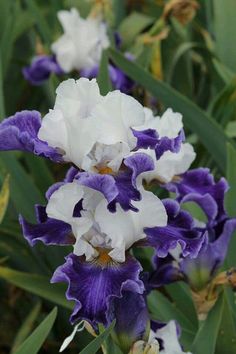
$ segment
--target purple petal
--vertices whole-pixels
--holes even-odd
[[[181,147],[181,145],[185,138],[183,131],[184,130],[181,130],[177,137],[172,139],[171,139],[167,137],[162,137],[157,143],[155,147],[155,151],[157,160],[167,151],[171,151],[173,153],[178,153]]]
[[[159,138],[158,133],[153,129],[149,129],[141,131],[137,131],[133,129],[133,131],[132,129],[134,135],[137,139],[137,143],[136,148],[138,149],[142,148],[145,149],[149,148],[151,149],[155,149],[156,157],[157,161],[166,151],[170,151],[174,153],[175,153],[179,152],[181,145],[185,138],[182,129],[181,131],[176,138],[171,139],[167,137],[165,137]]]
[[[104,195],[108,202],[109,203],[115,199],[118,193],[118,191],[113,176],[109,175],[93,174],[87,172],[83,172],[78,174],[76,178],[77,178],[79,184],[91,188],[100,192]]]
[[[131,156],[125,159],[124,162],[126,169],[121,171],[116,175],[104,175],[84,172],[77,174],[78,183],[101,192],[104,195],[108,202],[108,207],[111,212],[115,212],[116,208],[116,203],[119,203],[124,210],[132,210],[137,211],[137,209],[132,206],[132,200],[140,200],[140,193],[137,188],[136,183],[136,179],[142,172],[149,171],[154,169],[154,165],[153,161],[151,157],[144,153],[136,153]]]
[[[57,268],[52,278],[52,282],[68,282],[68,288],[66,294],[67,300],[74,300],[76,304],[73,312],[71,316],[71,322],[73,323],[80,319],[88,320],[94,327],[98,322],[106,325],[110,322],[107,318],[107,313],[110,299],[113,296],[121,297],[123,290],[141,293],[143,292],[143,284],[139,279],[139,275],[141,268],[139,263],[128,254],[125,263],[113,263],[105,264],[104,262],[97,260],[90,262],[86,262],[83,257],[78,257],[72,254],[66,257],[66,262],[61,266]]]
[[[141,131],[137,131],[133,129],[132,128],[133,135],[137,138],[137,142],[136,149],[142,149],[140,148],[147,149],[149,148],[154,149],[159,139],[156,130],[152,129],[148,129]]]
[[[31,83],[33,85],[40,85],[49,78],[50,74],[54,73],[58,75],[64,74],[61,68],[57,62],[55,56],[50,56],[42,55],[35,58],[34,58],[30,66],[24,67],[22,71],[25,79]]]
[[[228,189],[228,185],[225,179],[221,178],[216,184],[212,174],[210,174],[209,169],[205,168],[199,168],[197,169],[191,170],[182,175],[180,181],[170,183],[165,186],[168,190],[177,194],[177,200],[182,203],[192,201],[198,204],[203,210],[208,218],[209,222],[210,223],[217,218],[218,219],[224,219],[226,214],[224,206],[224,200],[225,194]]]
[[[180,264],[181,270],[188,280],[192,287],[199,289],[206,286],[206,284],[210,281],[224,261],[227,253],[229,242],[233,233],[236,229],[236,219],[229,219],[218,224],[211,232],[215,231],[215,241],[211,242],[209,241],[208,245],[203,249],[199,253],[198,257],[195,259],[191,259],[187,258],[182,260]]]
[[[112,64],[109,64],[108,69],[109,77],[114,88],[119,90],[124,93],[128,93],[127,94],[131,91],[134,86],[134,82],[119,69],[119,68]],[[99,71],[99,67],[100,66],[96,65],[91,68],[80,70],[80,75],[81,77],[85,77],[90,79],[95,78],[98,76]]]
[[[50,147],[47,143],[42,141],[38,139],[37,135],[41,125],[41,117],[39,112],[35,111],[21,111],[10,117],[2,121],[0,125],[0,150],[5,151],[12,150],[16,150],[32,152],[37,155],[49,158],[54,161],[62,162],[62,158],[60,154],[54,148]]]
[[[129,157],[124,160],[124,164],[127,168],[127,170],[121,172],[116,176],[114,176],[116,186],[118,190],[118,194],[114,200],[108,206],[110,211],[113,212],[116,210],[116,203],[119,203],[125,211],[129,210],[138,211],[132,204],[132,200],[135,201],[140,200],[141,196],[136,184],[136,180],[139,175],[144,172],[154,170],[154,163],[151,157],[144,153],[136,153]]]
[[[147,238],[144,243],[155,248],[156,252],[159,257],[166,257],[169,251],[175,248],[180,243],[182,250],[184,256],[196,257],[198,254],[205,240],[205,236],[203,232],[200,232],[193,228],[194,224],[193,220],[191,216],[188,212],[181,210],[179,205],[176,201],[169,199],[163,201],[167,212],[168,218],[168,223],[166,227],[145,228],[145,231]]]
[[[141,294],[135,292],[127,291],[122,290],[122,297],[117,297],[115,296],[111,297],[109,304],[108,319],[110,323],[116,318],[116,323],[113,332],[113,338],[119,345],[125,353],[128,352],[131,347],[136,341],[141,340],[148,340],[149,324],[150,321],[147,307],[145,297]]]
[[[32,224],[28,222],[21,216],[19,217],[19,221],[22,227],[23,233],[24,236],[31,246],[34,246],[39,240],[45,244],[50,245],[64,245],[71,244],[73,239],[71,227],[70,225],[62,221],[57,220],[50,218],[48,218],[46,212],[46,208],[39,205],[35,206],[38,224]]]
[[[154,271],[152,271],[149,275],[149,277],[147,283],[147,287],[151,289],[159,288],[160,287],[182,279],[183,279],[183,275],[179,269],[175,264],[173,257],[169,254],[165,258],[161,258],[156,255],[153,257],[153,261]]]

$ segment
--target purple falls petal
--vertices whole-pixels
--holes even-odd
[[[24,67],[22,71],[25,79],[31,83],[33,85],[40,85],[46,81],[49,77],[51,73],[55,73],[55,74],[59,75],[63,74],[63,71],[57,62],[55,56],[40,55],[40,56],[35,57],[32,61],[31,65]]]
[[[70,225],[62,221],[57,220],[50,218],[48,218],[46,212],[46,208],[37,204],[35,208],[36,210],[37,219],[38,223],[36,224],[32,224],[28,222],[21,216],[19,217],[19,221],[22,227],[24,237],[28,241],[31,246],[33,246],[40,241],[48,245],[64,245],[71,244],[73,240],[72,231]]]
[[[175,263],[176,263],[173,258],[169,253],[166,258],[161,258],[156,255],[153,258],[153,263],[154,271],[150,272],[147,284],[149,291],[171,283],[183,279],[183,276],[181,272]]]
[[[168,190],[177,194],[177,200],[182,203],[191,201],[197,203],[203,210],[208,218],[209,223],[210,223],[217,218],[219,220],[225,218],[226,213],[224,206],[224,200],[225,194],[228,189],[228,185],[226,180],[222,178],[216,183],[212,174],[210,174],[209,169],[205,168],[197,168],[189,171],[182,175],[180,180],[176,182],[171,182],[165,186]]]
[[[86,262],[84,257],[79,257],[73,254],[71,254],[66,257],[66,262],[61,266],[57,268],[52,278],[52,283],[57,282],[64,282],[68,283],[68,286],[66,294],[67,300],[75,300],[75,307],[71,317],[71,322],[73,323],[81,319],[89,321],[92,325],[96,327],[97,323],[103,323],[104,325],[108,325],[107,313],[110,299],[113,296],[121,297],[123,290],[141,293],[143,292],[143,284],[139,279],[139,274],[141,270],[141,267],[137,261],[128,254],[125,263],[114,263],[105,264],[98,261]]]
[[[197,259],[191,259],[187,258],[182,260],[180,263],[180,267],[182,272],[187,278],[192,287],[196,289],[200,289],[206,286],[210,282],[212,278],[223,263],[225,259],[227,253],[229,242],[233,233],[236,229],[236,219],[228,219],[218,224],[211,232],[215,231],[215,241],[208,243],[199,253]]]
[[[180,205],[175,201],[170,199],[165,199],[167,200],[162,200],[167,212],[168,218],[168,222],[166,227],[145,228],[145,231],[147,238],[144,243],[155,248],[156,252],[159,257],[166,257],[170,250],[176,248],[177,245],[180,244],[184,256],[196,257],[205,241],[205,236],[203,232],[197,231],[194,227],[194,221],[189,213],[180,209]]]
[[[145,297],[141,294],[135,292],[123,290],[121,297],[112,296],[109,302],[108,319],[110,323],[116,318],[116,323],[113,332],[113,339],[120,347],[126,353],[136,341],[141,340],[147,341],[149,333],[149,323],[150,321]]]
[[[116,210],[116,203],[119,203],[125,211],[130,210],[137,211],[137,209],[132,205],[132,201],[140,200],[141,196],[136,183],[137,178],[142,172],[150,171],[154,169],[154,163],[151,157],[144,153],[138,153],[138,152],[124,159],[124,164],[127,168],[126,170],[122,171],[115,176],[114,177],[117,189],[118,189],[118,194],[114,200],[108,206],[110,211],[113,212]]]
[[[45,157],[58,162],[62,162],[62,157],[57,151],[57,150],[51,147],[45,142],[38,139],[37,135],[41,125],[41,117],[39,111],[21,111],[10,117],[2,121],[0,125],[0,150],[5,151],[12,150],[16,150],[32,152],[37,155]]]

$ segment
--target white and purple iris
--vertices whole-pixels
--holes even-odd
[[[148,287],[155,287],[151,283],[146,286],[143,281],[141,265],[133,255],[134,247],[153,247],[158,257],[166,257],[170,251],[180,246],[183,256],[193,258],[197,256],[205,240],[205,230],[195,227],[195,221],[188,212],[180,209],[184,198],[184,185],[187,192],[190,187],[189,181],[181,183],[188,175],[187,170],[195,156],[191,145],[184,143],[182,116],[168,109],[161,118],[155,117],[135,99],[118,91],[111,92],[104,96],[100,94],[96,81],[82,78],[76,81],[71,78],[58,86],[55,106],[42,120],[38,111],[22,111],[0,123],[0,150],[18,150],[27,151],[63,164],[67,163],[72,165],[63,181],[52,185],[46,194],[47,206],[36,205],[37,224],[31,224],[20,216],[20,220],[25,238],[33,245],[39,241],[49,245],[72,245],[72,251],[66,258],[65,263],[56,270],[52,278],[53,283],[63,281],[68,282],[67,299],[75,301],[75,306],[71,319],[73,323],[81,319],[89,321],[96,329],[99,322],[108,325],[115,317],[117,338],[127,332],[129,349],[133,343],[146,337],[149,319],[145,298]],[[160,183],[160,188],[178,191],[177,200],[169,199],[161,200],[151,192],[143,188],[153,179]],[[133,329],[125,329],[125,308],[132,305],[133,313],[141,317],[137,324],[135,319]],[[180,178],[175,179],[176,174],[181,174]]]
[[[58,19],[63,29],[63,35],[51,44],[52,55],[39,55],[34,58],[29,66],[23,67],[23,74],[26,80],[33,85],[40,85],[48,79],[51,73],[58,75],[69,73],[75,71],[79,72],[81,77],[92,78],[96,78],[98,74],[100,62],[103,50],[109,47],[110,43],[107,31],[107,27],[100,17],[89,16],[85,19],[81,17],[77,9],[73,8],[70,11],[64,10],[58,12]],[[118,68],[114,64],[110,63],[108,67],[109,75],[113,87],[126,93],[130,92],[134,85],[133,81],[130,79]],[[126,56],[129,60],[133,60],[133,56],[126,52]],[[119,35],[115,33],[115,39]]]

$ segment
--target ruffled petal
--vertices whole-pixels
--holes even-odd
[[[117,203],[121,205],[124,210],[132,210],[137,211],[137,209],[133,204],[132,206],[132,201],[136,201],[140,200],[140,192],[137,186],[137,179],[140,174],[146,171],[149,171],[153,169],[154,165],[152,158],[144,153],[136,153],[124,159],[125,170],[121,171],[116,175],[112,175],[104,174],[106,175],[88,173],[84,172],[78,174],[76,178],[79,184],[96,190],[100,192],[104,195],[108,202],[108,207],[111,212],[115,212]]]
[[[189,283],[195,288],[199,288],[203,287],[210,281],[224,261],[227,253],[228,247],[231,237],[233,233],[236,229],[236,219],[228,219],[218,224],[214,231],[215,231],[215,242],[209,242],[199,253],[197,259],[191,259],[187,258],[182,260],[180,263],[180,268],[182,272],[187,278]]]
[[[156,154],[156,159],[159,160],[163,154],[167,151],[169,151],[173,153],[178,153],[181,147],[182,142],[186,139],[185,138],[183,130],[181,130],[179,134],[174,138],[170,138],[166,136],[160,138],[156,130],[152,129],[148,129],[141,131],[137,131],[133,129],[133,133],[134,135],[137,139],[137,144],[136,148],[139,149],[154,149]]]
[[[139,279],[141,268],[140,264],[128,254],[124,263],[103,262],[102,257],[92,262],[86,262],[83,257],[79,257],[71,254],[66,257],[66,263],[57,268],[52,278],[51,283],[64,282],[68,283],[68,288],[66,294],[67,300],[75,300],[75,307],[71,317],[72,324],[80,319],[85,319],[95,326],[99,323],[106,325],[109,323],[107,316],[108,307],[109,303],[109,299],[113,296],[122,297],[122,290],[132,291],[140,294],[144,292],[143,283]]]
[[[120,297],[114,296],[110,297],[108,314],[107,316],[110,323],[116,318],[116,323],[113,332],[113,341],[114,339],[126,354],[131,347],[136,341],[141,340],[148,340],[149,330],[149,316],[146,302],[145,297],[141,294],[135,292],[123,290]]]
[[[29,111],[25,110],[25,111],[18,112],[14,115],[4,120],[0,125],[0,150],[4,151],[13,150],[18,150],[32,152],[37,155],[45,157],[57,162],[62,162],[61,155],[57,151],[57,150],[51,147],[45,142],[41,141],[38,137],[38,132],[41,126],[41,117],[39,112],[35,111]]]
[[[50,245],[64,245],[71,244],[73,240],[72,231],[70,225],[62,221],[53,219],[52,218],[48,218],[46,212],[46,208],[42,206],[37,205],[35,206],[38,224],[32,224],[28,222],[21,216],[19,217],[19,221],[22,227],[23,233],[24,236],[31,246],[34,246],[39,240],[45,244]]]
[[[165,206],[167,212],[168,218],[168,222],[166,227],[145,228],[145,232],[147,236],[145,244],[146,244],[155,248],[158,256],[161,257],[166,257],[169,251],[176,248],[179,243],[180,245],[184,256],[196,257],[197,256],[202,245],[205,240],[204,234],[194,229],[194,221],[189,213],[180,209],[180,205],[175,201],[170,199],[167,199],[162,201]]]
[[[127,157],[124,161],[124,165],[128,168],[124,171],[121,171],[118,175],[114,176],[115,181],[118,192],[117,196],[113,201],[109,203],[109,210],[113,212],[116,210],[116,203],[119,203],[124,210],[130,210],[137,211],[137,209],[132,203],[132,201],[136,201],[140,200],[141,196],[140,192],[137,186],[137,178],[144,172],[150,171],[154,169],[154,164],[152,158],[146,154],[137,152],[131,156]]]
[[[197,168],[199,169],[194,169],[187,172],[182,175],[179,181],[169,183],[165,186],[168,190],[177,194],[177,200],[182,203],[191,201],[197,203],[203,210],[208,218],[209,223],[217,218],[218,220],[224,218],[226,214],[224,206],[224,200],[225,194],[228,189],[228,185],[226,180],[222,178],[217,182],[214,181],[214,177],[207,168]]]

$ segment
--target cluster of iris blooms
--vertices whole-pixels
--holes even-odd
[[[59,75],[77,70],[80,74],[80,80],[69,79],[62,82],[57,88],[55,105],[43,119],[38,111],[22,111],[4,120],[0,125],[0,150],[17,150],[30,152],[60,164],[68,164],[68,171],[64,180],[51,186],[46,194],[47,206],[35,205],[37,224],[31,224],[20,215],[20,221],[24,236],[31,246],[40,241],[47,245],[71,245],[71,253],[66,256],[65,263],[57,268],[52,277],[52,282],[66,282],[68,286],[66,294],[67,299],[76,301],[71,318],[72,325],[85,320],[97,333],[99,323],[108,327],[115,318],[116,322],[112,337],[125,353],[184,353],[178,341],[179,327],[173,320],[166,324],[151,320],[146,301],[147,296],[151,291],[169,283],[181,280],[189,283],[198,311],[199,317],[204,316],[217,298],[217,284],[231,281],[230,273],[217,275],[226,255],[231,236],[236,227],[236,219],[228,217],[223,203],[229,185],[223,177],[217,183],[207,168],[189,169],[196,155],[193,148],[185,139],[181,114],[175,113],[169,108],[160,116],[154,116],[153,112],[129,95],[134,84],[115,65],[109,64],[109,74],[115,90],[102,97],[96,80],[91,78],[97,76],[102,50],[110,46],[106,25],[98,18],[82,19],[76,9],[70,11],[61,11],[58,16],[65,32],[52,46],[53,56],[41,56],[34,59],[31,66],[23,69],[25,77],[33,84],[41,84],[52,72]],[[135,256],[135,248],[153,247],[152,268],[151,272],[144,271],[140,262]],[[205,216],[205,220],[197,220],[183,207],[189,202],[197,204]],[[172,198],[159,199],[157,195],[161,191],[171,192]],[[155,194],[151,189],[155,183]]]

